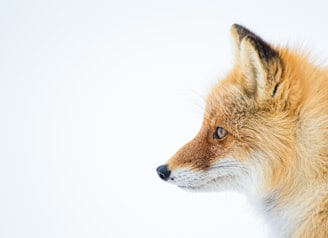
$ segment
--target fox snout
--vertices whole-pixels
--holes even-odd
[[[168,167],[167,165],[162,165],[158,167],[157,167],[156,171],[160,178],[164,180],[165,181],[167,181],[169,179],[171,172]]]
[[[157,167],[156,171],[159,177],[163,180],[177,185],[180,187],[188,187],[196,185],[196,181],[201,181],[204,176],[200,176],[200,173],[207,173],[216,161],[218,157],[222,156],[222,152],[224,152],[223,146],[217,143],[224,143],[217,140],[216,137],[216,130],[207,125],[207,123],[204,123],[201,129],[194,139],[193,139],[181,148],[164,164]]]

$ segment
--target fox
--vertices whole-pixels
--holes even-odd
[[[197,135],[180,149],[164,164],[157,167],[156,172],[161,179],[189,191],[215,191],[234,190],[245,194],[249,201],[264,218],[273,237],[308,238],[328,238],[328,68],[312,59],[308,52],[288,46],[274,45],[267,42],[244,26],[237,24],[232,24],[230,31],[233,44],[234,64],[226,76],[218,80],[209,91],[205,104],[202,125]]]

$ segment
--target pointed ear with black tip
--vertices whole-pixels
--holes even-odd
[[[274,97],[277,92],[282,74],[283,66],[282,62],[277,51],[275,50],[258,36],[247,28],[238,24],[234,24],[231,28],[231,35],[233,40],[235,57],[241,68],[245,80],[246,90],[248,93],[252,94],[256,93],[258,97],[263,98],[266,96]]]
[[[245,36],[249,35],[254,36],[260,39],[260,37],[255,34],[245,27],[241,25],[237,24],[233,24],[231,27],[230,31],[233,42],[235,56],[238,57],[239,57],[240,47],[241,42]]]
[[[260,99],[264,99],[273,98],[277,93],[279,89],[283,68],[282,62],[279,56],[278,52],[260,38],[255,35],[245,35],[240,43],[239,60],[241,69],[246,85],[246,89],[248,93],[255,94]]]

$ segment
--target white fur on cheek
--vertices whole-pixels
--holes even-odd
[[[184,168],[173,170],[170,177],[169,182],[174,184],[181,188],[189,190],[201,190],[205,191],[231,189],[235,189],[241,187],[241,183],[243,183],[247,174],[247,167],[238,160],[231,158],[225,158],[218,161],[206,170],[193,170],[189,168]]]

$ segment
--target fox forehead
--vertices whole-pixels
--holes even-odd
[[[218,82],[212,89],[208,95],[206,102],[206,107],[204,115],[204,122],[208,124],[210,128],[214,128],[219,126],[223,127],[231,132],[237,133],[238,129],[248,116],[247,115],[251,113],[254,117],[254,113],[257,107],[254,99],[247,95],[242,86],[240,82],[239,76],[234,73],[230,73],[224,80]]]

